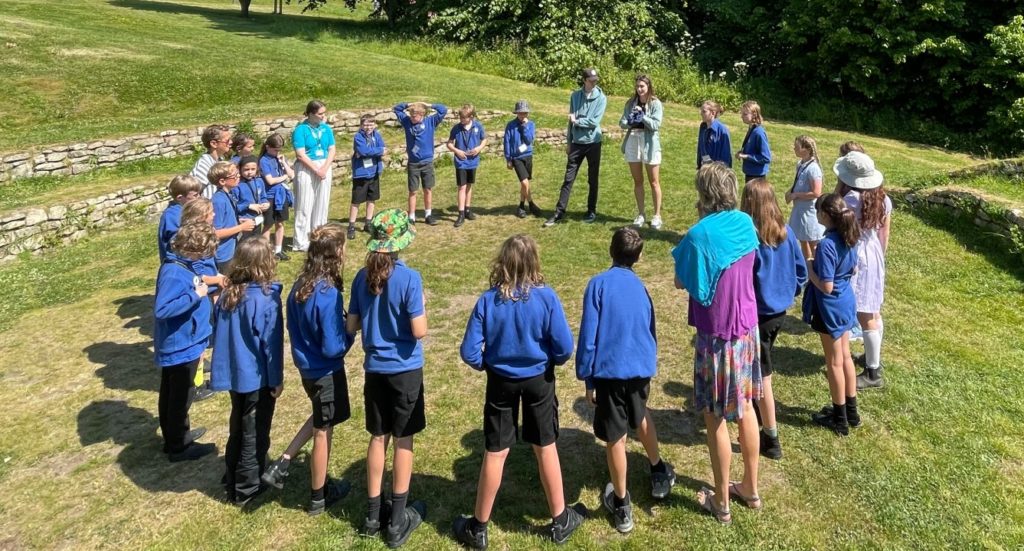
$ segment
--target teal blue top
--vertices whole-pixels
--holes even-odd
[[[319,124],[315,128],[310,126],[306,120],[297,126],[293,132],[292,141],[295,150],[304,149],[306,156],[312,161],[327,159],[329,148],[335,146],[335,141],[333,131],[331,127],[324,123]]]
[[[707,215],[689,229],[683,238],[673,250],[672,255],[675,261],[675,275],[692,297],[704,307],[710,307],[720,278],[725,270],[742,257],[756,250],[760,244],[751,216],[739,210],[730,210]]]
[[[582,87],[571,94],[569,112],[577,117],[575,124],[569,124],[567,133],[570,143],[585,144],[600,143],[602,134],[600,125],[606,108],[607,98],[603,93],[600,88],[595,86],[588,96]]]
[[[643,128],[632,128],[628,122],[628,118],[637,102],[632,97],[626,104],[619,122],[620,128],[627,130],[620,149],[625,153],[625,145],[631,134],[635,132],[642,133],[643,145],[643,162],[650,163],[656,154],[661,151],[659,131],[663,115],[663,108],[661,102],[656,98],[652,98],[644,108]]]

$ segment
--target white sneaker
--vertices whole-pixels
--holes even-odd
[[[651,220],[650,224],[653,229],[657,230],[661,228],[663,224],[662,220],[660,215],[655,215]]]
[[[634,218],[633,225],[637,227],[641,227],[644,225],[645,219],[644,215],[639,213],[635,219]]]

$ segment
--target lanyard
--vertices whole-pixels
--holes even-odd
[[[798,182],[803,173],[806,169],[815,160],[813,159],[807,160],[809,161],[802,162],[798,165],[796,175],[793,183],[790,190],[790,193],[793,193]]]

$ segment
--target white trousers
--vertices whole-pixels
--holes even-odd
[[[294,248],[300,250],[308,250],[309,242],[309,232],[327,222],[331,189],[332,175],[330,170],[324,179],[320,179],[316,174],[303,164],[296,162],[295,169],[295,217],[293,243]],[[312,161],[318,167],[322,166],[325,160]]]

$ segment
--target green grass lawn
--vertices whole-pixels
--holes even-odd
[[[775,384],[785,459],[761,464],[761,493],[766,509],[756,513],[735,506],[733,527],[723,528],[698,509],[693,494],[712,479],[701,418],[692,411],[692,331],[686,324],[686,294],[673,288],[670,249],[694,219],[693,171],[697,110],[669,104],[663,129],[664,229],[642,231],[648,243],[637,272],[650,288],[658,317],[660,362],[650,401],[665,456],[680,473],[679,484],[665,503],[649,499],[641,446],[630,443],[630,482],[636,505],[636,531],[626,538],[617,534],[597,502],[608,476],[602,447],[591,435],[589,410],[569,367],[558,369],[562,456],[566,497],[597,511],[570,543],[573,549],[946,549],[1015,549],[1024,546],[1024,453],[1016,421],[1024,417],[1021,329],[1024,324],[1024,268],[983,235],[944,217],[895,212],[887,276],[885,364],[888,387],[860,395],[865,425],[843,440],[810,424],[809,415],[829,400],[819,339],[791,313],[777,347]],[[220,458],[170,466],[161,453],[156,411],[158,372],[152,365],[152,295],[157,266],[153,224],[140,223],[46,253],[0,264],[0,358],[0,401],[6,408],[0,443],[0,548],[219,548],[382,549],[384,544],[354,536],[366,510],[361,352],[357,346],[346,359],[354,417],[336,430],[330,473],[353,480],[353,493],[321,518],[305,516],[309,478],[302,457],[283,492],[270,492],[253,511],[242,512],[222,501]],[[506,110],[521,96],[531,99],[539,127],[560,128],[568,93],[451,68],[437,51],[387,39],[381,26],[350,20],[312,22],[296,15],[240,21],[231,2],[86,1],[13,0],[0,13],[0,42],[11,43],[0,62],[10,92],[0,106],[0,151],[92,138],[299,112],[311,96],[326,98],[331,109],[385,106],[411,96]],[[461,364],[457,350],[470,309],[486,284],[489,259],[506,236],[521,231],[539,240],[546,280],[559,293],[574,331],[578,326],[583,288],[591,276],[608,267],[607,247],[612,231],[634,217],[631,179],[613,140],[604,147],[598,224],[579,224],[587,191],[582,176],[570,204],[570,222],[542,230],[540,218],[514,218],[518,186],[499,158],[484,159],[473,201],[480,218],[454,229],[454,173],[450,160],[439,161],[435,207],[443,213],[441,225],[423,228],[403,258],[424,277],[430,330],[424,346],[428,428],[417,440],[413,494],[428,503],[428,519],[407,544],[410,549],[456,549],[448,533],[451,519],[472,509],[483,444],[481,422],[484,377]],[[788,189],[796,162],[789,145],[801,133],[817,137],[829,188],[836,182],[829,169],[839,144],[851,138],[863,143],[893,186],[973,164],[969,157],[913,144],[769,120],[767,128],[776,156],[771,176],[777,190]],[[492,526],[491,543],[495,549],[551,548],[541,535],[547,512],[529,448],[513,448]],[[31,179],[0,188],[0,210],[69,201],[189,170],[190,158],[135,164],[72,178]],[[310,408],[288,355],[285,390],[274,420],[272,454],[281,451]],[[564,168],[564,152],[542,146],[536,158],[535,195],[544,209],[553,207]],[[223,452],[230,403],[223,395],[193,407],[192,419]],[[381,207],[405,206],[404,173],[385,174]],[[350,282],[364,257],[361,238],[350,246],[345,280]],[[335,187],[330,216],[347,215],[349,188]],[[277,270],[288,289],[300,267],[300,254]],[[611,98],[604,126],[613,126],[625,98]],[[725,115],[737,143],[743,136],[738,116]]]

